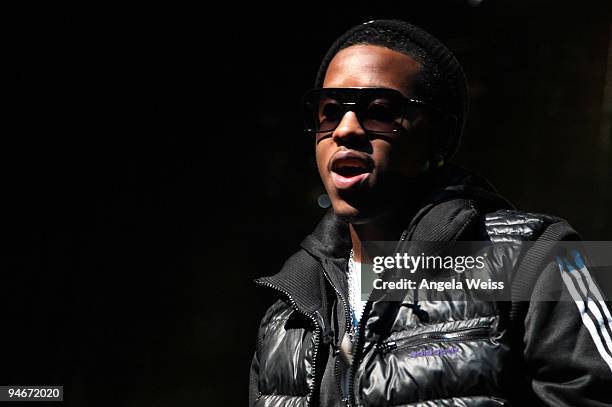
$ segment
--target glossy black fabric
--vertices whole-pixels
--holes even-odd
[[[352,368],[341,359],[338,348],[346,329],[346,279],[344,271],[350,245],[347,226],[330,211],[313,233],[305,239],[299,252],[287,261],[280,273],[257,280],[258,284],[276,289],[281,299],[268,310],[261,323],[257,349],[251,369],[251,406],[357,405],[370,406],[495,406],[510,405],[509,400],[520,400],[518,405],[540,405],[523,370],[523,359],[509,326],[509,304],[490,301],[467,301],[447,298],[440,301],[416,301],[408,295],[403,302],[376,301],[368,303],[364,312],[363,326]],[[456,168],[450,168],[437,179],[440,183],[413,212],[404,232],[408,240],[422,241],[475,240],[527,240],[536,238],[555,218],[511,210],[497,210],[511,206],[483,180]],[[494,247],[487,255],[490,260],[484,274],[499,277],[500,270],[515,270],[519,256],[506,246],[499,250]],[[340,384],[346,375],[353,378],[349,393],[343,395]],[[452,340],[420,340],[418,346],[401,346],[415,342],[414,338],[427,338],[448,335]],[[390,342],[397,344],[396,348],[384,348]],[[322,296],[329,296],[330,301],[323,301]]]

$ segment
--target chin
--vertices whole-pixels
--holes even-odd
[[[332,202],[332,206],[336,215],[341,219],[348,223],[355,224],[364,224],[369,222],[373,219],[377,217],[378,214],[377,211],[369,209],[357,207],[350,204],[345,201],[339,201],[337,202]]]

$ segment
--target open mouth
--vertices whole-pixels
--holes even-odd
[[[368,157],[362,154],[349,150],[337,153],[332,160],[330,168],[333,182],[338,189],[347,189],[352,188],[362,183],[369,175],[372,171],[372,167],[371,160],[368,160]]]
[[[347,159],[341,159],[335,160],[332,166],[332,171],[341,176],[348,178],[356,176],[362,174],[370,172],[369,166],[362,160],[354,158],[349,158]]]

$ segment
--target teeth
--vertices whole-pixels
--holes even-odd
[[[343,169],[356,170],[367,169],[367,166],[363,162],[356,160],[347,160],[343,162],[341,162],[336,165],[337,169]]]
[[[362,174],[367,171],[367,167],[360,162],[346,162],[339,164],[335,170],[338,174],[343,176],[348,177],[356,176]]]

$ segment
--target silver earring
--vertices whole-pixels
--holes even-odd
[[[431,161],[431,166],[435,168],[438,168],[444,165],[444,156],[440,154],[435,154],[433,158],[429,161]]]

